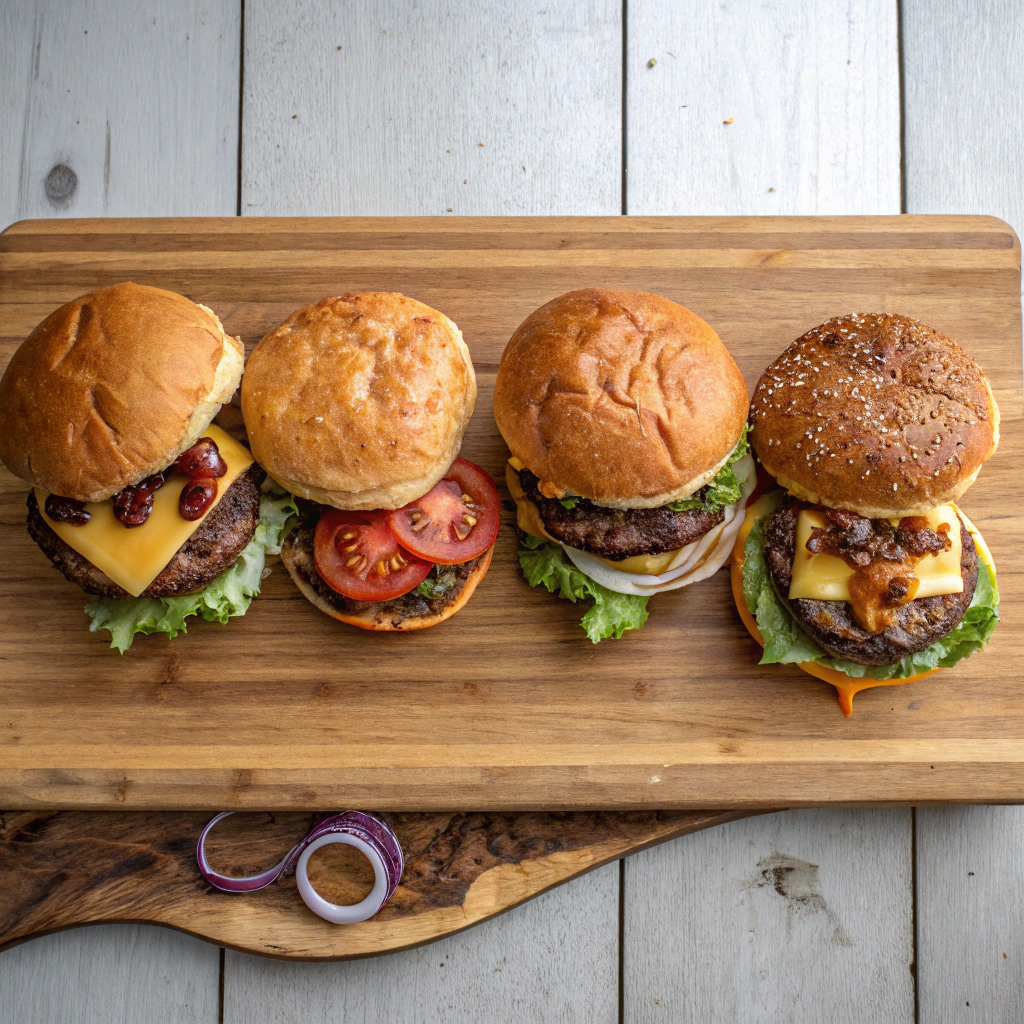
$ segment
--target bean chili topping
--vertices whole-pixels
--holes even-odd
[[[74,526],[82,526],[91,519],[91,514],[85,510],[85,503],[75,499],[62,497],[51,494],[46,497],[44,508],[46,516],[54,521],[67,523]]]

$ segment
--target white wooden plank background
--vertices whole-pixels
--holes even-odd
[[[558,1021],[567,1024],[612,1024],[618,1021],[618,865],[612,864],[551,892],[499,918],[430,946],[386,957],[341,964],[312,965],[271,962],[228,951],[225,969],[225,1024],[256,1024],[298,1021],[307,1024],[387,1022],[391,1024],[436,1024]]]
[[[680,5],[667,0],[559,0],[531,12],[489,2],[347,3],[308,0],[282,7],[267,0],[247,0],[243,68],[240,0],[5,0],[0,15],[0,221],[54,215],[265,213],[570,213],[729,213],[894,212],[900,195],[899,53],[903,56],[903,181],[908,211],[996,212],[1019,228],[1024,223],[1022,89],[1024,80],[1024,6],[1010,0],[903,0],[898,35],[896,0],[744,2]],[[608,867],[480,928],[418,952],[350,965],[285,965],[228,953],[223,974],[225,1020],[620,1020],[617,974],[621,955],[624,1021],[1019,1021],[1024,1003],[1024,884],[1021,880],[1024,813],[1012,808],[948,808],[917,811],[915,903],[909,811],[796,812],[750,820],[682,840],[627,861],[620,916],[619,870]],[[217,1021],[219,952],[202,942],[157,929],[126,926],[89,929],[34,941],[0,956],[0,1022],[72,1020]],[[239,167],[239,82],[244,103]],[[917,955],[917,1007],[909,965]],[[623,192],[623,124],[629,168]]]
[[[1024,230],[1024,121],[1021,114],[1021,95],[1024,84],[1024,8],[1015,0],[904,0],[902,13],[905,96],[905,183],[907,212],[988,213],[1003,217],[1020,233]],[[918,952],[920,1018],[922,1022],[984,1021],[993,1024],[1016,1024],[1024,1018],[1024,808],[1008,807],[921,808],[916,812]]]

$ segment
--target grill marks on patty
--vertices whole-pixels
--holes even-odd
[[[201,591],[233,564],[254,535],[260,519],[260,497],[259,480],[263,470],[254,462],[247,471],[236,478],[216,506],[141,596],[150,597],[173,597]],[[123,600],[132,596],[61,539],[46,522],[39,510],[34,493],[30,491],[27,500],[28,511],[27,524],[29,533],[58,570],[88,593]]]
[[[457,601],[470,577],[482,559],[487,558],[487,552],[465,563],[449,566],[438,566],[427,579],[435,579],[439,571],[451,579],[452,585],[444,594],[431,598],[424,597],[414,589],[405,595],[382,602],[371,602],[354,600],[332,589],[317,572],[314,557],[314,539],[321,506],[305,501],[299,501],[301,519],[285,541],[291,565],[323,601],[342,614],[368,619],[377,625],[388,625],[394,629],[401,629],[403,621],[436,615]]]
[[[547,532],[566,545],[615,561],[623,560],[637,555],[666,553],[695,542],[724,520],[724,510],[712,512],[701,509],[678,512],[665,506],[652,509],[613,509],[598,505],[581,497],[573,508],[565,508],[559,500],[545,497],[539,490],[539,478],[526,469],[519,471],[520,484],[527,496],[537,507]]]
[[[921,651],[953,630],[961,622],[974,595],[978,573],[978,556],[973,539],[961,522],[962,549],[960,567],[965,586],[962,593],[914,599],[896,608],[894,622],[881,633],[870,633],[855,621],[849,602],[788,598],[795,552],[799,503],[785,500],[767,519],[764,529],[766,562],[770,579],[779,599],[790,611],[807,634],[829,653],[839,658],[866,665],[890,665],[907,655]]]

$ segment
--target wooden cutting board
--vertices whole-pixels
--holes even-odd
[[[832,689],[794,668],[757,666],[759,651],[738,620],[725,571],[705,583],[654,598],[645,628],[593,647],[577,624],[583,610],[526,585],[518,574],[510,506],[491,571],[466,609],[441,627],[409,635],[374,635],[343,627],[312,609],[278,568],[247,615],[225,627],[198,622],[183,638],[141,637],[123,658],[86,630],[82,594],[54,571],[23,529],[25,485],[5,474],[0,481],[0,806],[16,808],[328,809],[349,806],[392,811],[708,808],[752,809],[795,805],[1024,800],[1024,702],[1019,698],[1024,625],[1019,484],[1022,450],[1020,250],[1011,228],[992,217],[903,217],[869,218],[446,218],[23,221],[0,236],[0,360],[55,306],[85,291],[125,279],[175,289],[207,304],[250,346],[296,307],[329,294],[368,289],[400,290],[443,310],[461,326],[476,362],[481,396],[463,451],[501,480],[506,451],[490,412],[494,375],[504,344],[526,314],[563,290],[589,285],[651,290],[689,306],[716,327],[752,386],[764,366],[793,339],[832,314],[885,309],[910,314],[956,338],[987,370],[1002,410],[1002,445],[962,503],[995,552],[1004,616],[988,651],[926,681],[861,693],[850,720],[841,715]]]
[[[292,874],[255,893],[231,894],[216,891],[200,878],[194,855],[197,838],[211,815],[199,812],[0,812],[0,950],[55,930],[107,921],[163,924],[234,949],[284,959],[347,959],[392,952],[439,939],[481,922],[609,861],[673,838],[745,816],[742,812],[671,811],[544,813],[411,813],[386,815],[405,851],[405,872],[393,898],[373,919],[356,925],[334,926],[316,916],[302,903]],[[213,867],[229,874],[251,874],[271,866],[310,828],[312,814],[244,814],[226,820],[211,833],[207,849]],[[316,890],[333,902],[352,905],[367,896],[374,878],[369,862],[349,846],[331,845],[312,855],[308,874]]]

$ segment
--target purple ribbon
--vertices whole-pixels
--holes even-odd
[[[258,874],[239,878],[223,875],[211,869],[206,856],[205,845],[208,834],[220,822],[235,812],[220,812],[204,828],[197,843],[196,856],[200,874],[214,888],[227,892],[250,892],[265,888],[287,872],[295,870],[300,894],[312,911],[335,923],[353,923],[368,919],[378,912],[392,896],[400,881],[404,868],[404,856],[396,835],[383,818],[371,813],[356,811],[347,811],[339,814],[318,816],[310,832],[290,850],[278,864]],[[310,854],[320,846],[338,842],[353,846],[361,850],[374,867],[375,885],[368,898],[350,908],[329,903],[316,894],[308,880],[306,867]]]

